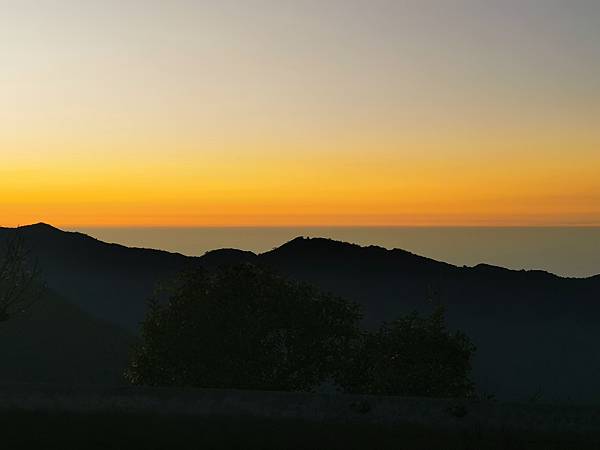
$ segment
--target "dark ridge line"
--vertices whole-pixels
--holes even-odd
[[[199,256],[190,256],[177,252],[173,252],[154,248],[129,246],[117,243],[109,243],[77,231],[66,231],[43,222],[16,227],[0,227],[1,231],[14,230],[40,230],[74,236],[93,241],[114,248],[152,252],[156,254],[172,255],[198,261],[207,256],[217,255],[221,253],[236,251],[241,254],[252,255],[260,257],[300,248],[309,248],[308,245],[319,246],[324,249],[328,246],[338,249],[370,251],[377,252],[387,257],[396,255],[411,256],[418,259],[422,262],[436,263],[450,268],[476,270],[502,273],[544,275],[557,279],[576,280],[600,281],[600,274],[584,277],[575,277],[563,276],[539,269],[512,269],[485,263],[479,263],[473,266],[458,266],[447,262],[441,261],[417,254],[398,248],[389,249],[376,245],[363,246],[358,244],[328,238],[300,236],[294,238],[268,251],[257,253],[245,250],[232,248],[223,248],[210,250]]]

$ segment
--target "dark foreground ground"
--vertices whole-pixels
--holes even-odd
[[[84,450],[88,449],[143,450],[212,449],[311,449],[396,449],[451,450],[574,449],[600,449],[600,406],[525,403],[517,404],[473,400],[412,398],[397,397],[201,389],[71,386],[13,384],[0,386],[0,450],[36,449]]]
[[[329,424],[290,420],[243,418],[207,418],[179,415],[115,413],[60,413],[4,412],[0,414],[0,431],[1,449],[116,449],[123,450],[146,449],[384,449],[470,449],[474,450],[495,449],[600,449],[600,443],[584,436],[565,433],[481,432],[474,429],[467,431],[442,431],[414,425],[395,426],[367,424]]]

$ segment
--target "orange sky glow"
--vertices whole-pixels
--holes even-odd
[[[438,3],[436,8],[415,2],[327,2],[249,1],[234,7],[177,1],[160,3],[129,1],[100,9],[66,0],[59,9],[50,2],[15,2],[0,19],[0,99],[0,226],[14,226],[43,221],[58,226],[462,226],[600,226],[600,28],[589,18],[599,9],[591,3],[567,8],[558,3],[525,3],[497,2],[496,7],[475,7],[477,2]]]

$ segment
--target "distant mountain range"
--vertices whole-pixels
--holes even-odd
[[[76,308],[79,314],[64,314],[51,320],[71,323],[73,346],[77,344],[81,330],[74,322],[95,324],[83,328],[105,343],[109,334],[114,337],[115,346],[122,349],[130,344],[144,315],[147,300],[157,284],[190,265],[201,265],[210,269],[221,265],[245,262],[268,266],[291,278],[309,282],[323,289],[360,303],[364,309],[364,326],[371,327],[411,310],[429,311],[435,303],[446,304],[450,326],[465,331],[477,345],[478,353],[475,364],[475,378],[480,388],[503,399],[541,398],[545,400],[600,401],[600,348],[600,276],[583,279],[563,278],[541,271],[516,271],[483,264],[472,267],[458,267],[403,251],[361,246],[325,239],[297,238],[269,252],[258,254],[232,249],[215,250],[195,258],[156,250],[131,248],[102,242],[83,234],[64,232],[43,223],[19,229],[56,297]],[[111,363],[115,368],[122,363],[123,355],[118,350]],[[0,228],[0,241],[13,233],[15,229]],[[114,373],[97,382],[114,382]],[[0,340],[6,340],[2,328],[10,325],[0,324]]]

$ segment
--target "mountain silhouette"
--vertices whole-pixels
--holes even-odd
[[[136,331],[144,314],[146,301],[152,294],[156,284],[168,279],[194,261],[194,258],[152,249],[134,249],[115,244],[108,244],[81,233],[65,232],[46,224],[41,223],[35,225],[20,227],[18,231],[31,253],[31,257],[39,265],[50,288],[91,316],[113,323],[129,331]],[[15,234],[18,229],[0,228],[0,241]]]
[[[365,327],[374,327],[412,310],[429,311],[437,304],[446,305],[449,325],[468,334],[478,347],[474,370],[476,381],[481,390],[503,399],[520,400],[541,396],[546,400],[585,402],[600,400],[600,351],[596,344],[600,337],[600,276],[585,278],[564,278],[542,271],[511,270],[486,264],[469,267],[459,267],[398,249],[390,250],[374,246],[367,247],[321,238],[297,238],[271,251],[260,254],[232,249],[215,250],[195,258],[156,250],[131,248],[102,242],[82,234],[65,232],[44,224],[39,224],[18,229],[38,261],[49,286],[61,297],[95,320],[105,321],[133,333],[137,331],[144,314],[147,299],[157,284],[190,265],[202,265],[211,270],[217,266],[246,262],[268,266],[291,278],[308,282],[322,289],[355,301],[363,306]],[[15,229],[0,229],[0,239],[14,233]]]

